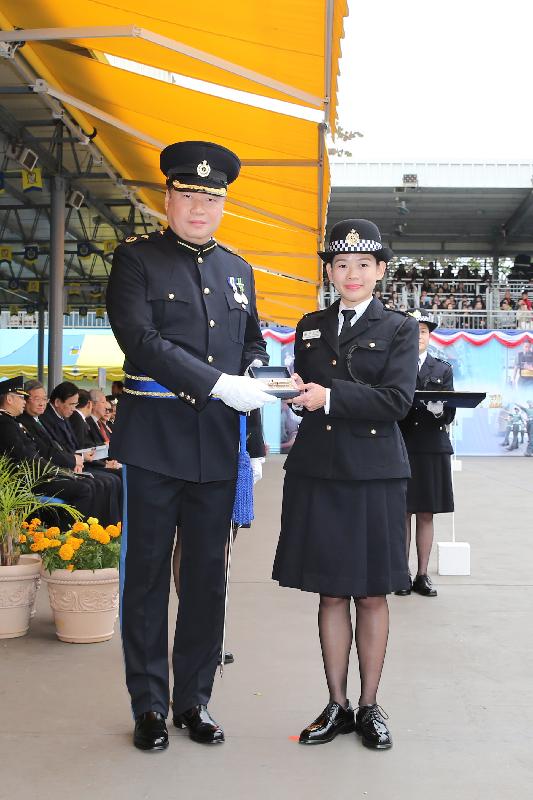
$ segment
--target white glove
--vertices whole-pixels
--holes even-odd
[[[260,359],[256,358],[249,364],[244,373],[245,376],[249,376],[250,367],[251,368],[262,367],[263,363]]]
[[[431,413],[436,417],[442,416],[444,408],[444,403],[441,401],[427,401],[427,410]]]
[[[211,391],[211,396],[220,398],[225,404],[238,411],[243,412],[247,412],[258,408],[262,408],[265,404],[275,402],[276,398],[272,395],[268,394],[261,389],[259,384],[256,380],[246,376],[239,376],[222,373]]]
[[[253,480],[254,486],[262,477],[262,465],[265,461],[265,457],[258,457],[250,459],[253,475]]]

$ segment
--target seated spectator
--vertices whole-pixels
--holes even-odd
[[[484,309],[485,308],[485,304],[483,299],[481,295],[477,295],[474,299],[474,308],[479,302],[481,305],[480,307]]]
[[[508,307],[509,309],[513,309],[515,308],[515,304],[513,300],[512,299],[511,294],[509,289],[507,289],[504,294],[504,295],[500,304],[500,308],[502,308],[502,304],[503,302],[507,302],[508,303]],[[506,309],[501,309],[504,310],[508,310]]]
[[[424,289],[423,289],[420,294],[419,306],[422,308],[429,308],[431,305],[431,299],[426,290]]]
[[[50,434],[61,446],[74,463],[77,456],[76,450],[85,449],[79,446],[76,436],[68,420],[75,412],[79,397],[79,390],[72,382],[63,382],[54,388],[50,396],[49,402],[41,418],[42,422]],[[101,486],[108,503],[105,519],[113,523],[121,518],[122,496],[122,483],[120,470],[114,469],[107,469],[105,464],[99,462],[94,459],[94,449],[83,453],[84,465],[84,471],[90,472]]]
[[[480,299],[476,299],[473,306],[474,310],[478,311],[480,310],[484,310],[485,308],[483,301]]]
[[[124,388],[124,384],[121,380],[116,380],[112,382],[111,391],[111,393],[114,397],[118,397],[122,393]]]
[[[533,306],[533,305],[528,295],[528,290],[523,290],[521,294],[521,300],[526,306],[527,310],[532,310]],[[520,300],[518,304],[519,306],[520,304]]]
[[[385,301],[385,300],[381,291],[376,289],[374,292],[374,295],[375,299],[380,300],[384,305]]]
[[[473,309],[471,304],[467,299],[463,299],[461,302],[460,306],[461,310],[469,310]]]
[[[416,280],[420,277],[419,274],[418,270],[416,269],[415,265],[413,265],[407,276],[411,281],[415,281]]]
[[[426,273],[429,278],[434,278],[438,277],[438,271],[433,261],[430,261],[428,265],[427,273]]]
[[[104,443],[109,444],[111,435],[111,431],[106,425],[104,417],[106,412],[107,402],[103,391],[96,389],[89,390],[92,403],[91,416],[87,419],[87,423],[92,431],[94,441],[99,444]],[[381,291],[377,290],[376,294],[381,301]]]
[[[394,281],[395,280],[404,280],[407,274],[405,267],[403,263],[400,263],[397,268],[393,276]]]
[[[509,301],[509,299],[504,297],[500,303],[500,309],[503,311],[508,311],[513,310],[513,307]]]
[[[447,264],[444,268],[442,272],[442,277],[446,279],[450,279],[453,278],[453,270],[451,265]]]
[[[112,431],[112,427],[115,419],[116,413],[116,401],[112,401],[106,398],[106,410],[104,416],[104,420],[108,428]]]
[[[64,464],[57,464],[55,448],[44,430],[37,427],[39,439],[42,440],[45,456],[41,453],[31,432],[26,426],[27,419],[33,420],[33,415],[22,418],[26,405],[34,402],[38,409],[46,405],[46,394],[41,384],[34,380],[33,397],[23,389],[23,376],[0,382],[0,453],[8,455],[16,462],[24,461],[35,462],[43,466],[52,464],[57,467],[56,476],[47,481],[44,487],[47,495],[57,497],[74,506],[85,516],[94,515],[104,511],[97,484],[89,478],[66,471]]]
[[[517,328],[528,330],[532,325],[533,319],[533,312],[530,307],[529,309],[524,299],[520,299],[517,305],[516,318]]]

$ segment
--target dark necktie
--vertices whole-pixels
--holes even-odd
[[[351,309],[346,309],[341,312],[344,318],[343,324],[341,329],[340,336],[341,337],[349,331],[351,327],[351,321],[356,314],[355,310]]]
[[[105,425],[103,421],[103,420],[100,419],[97,424],[103,439],[105,443],[109,443],[109,436]]]

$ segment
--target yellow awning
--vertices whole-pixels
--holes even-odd
[[[237,251],[256,268],[260,316],[285,324],[294,324],[304,312],[316,308],[322,267],[315,253],[322,241],[329,188],[325,125],[188,89],[112,66],[103,53],[273,99],[280,99],[322,111],[333,129],[335,120],[336,86],[343,19],[347,11],[346,0],[272,0],[267,4],[233,0],[221,6],[220,0],[186,5],[163,0],[151,11],[141,0],[77,0],[71,4],[48,0],[2,0],[0,22],[4,29],[34,29],[35,42],[29,32],[22,53],[47,86],[42,87],[62,102],[84,129],[98,128],[94,142],[123,178],[134,183],[142,203],[163,214],[162,176],[159,171],[159,147],[183,139],[211,139],[235,151],[244,163],[240,177],[230,188],[223,223],[216,237]],[[62,30],[39,34],[36,28]]]

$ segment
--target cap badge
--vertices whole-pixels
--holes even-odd
[[[418,309],[412,312],[411,311],[411,316],[415,318],[418,322],[420,320],[422,316],[421,312]]]
[[[208,177],[211,171],[211,167],[210,166],[207,162],[205,159],[204,161],[197,165],[197,173],[199,177],[204,177],[202,178]]]
[[[355,229],[353,229],[346,235],[345,242],[349,245],[356,245],[360,242],[360,237],[358,233]]]

